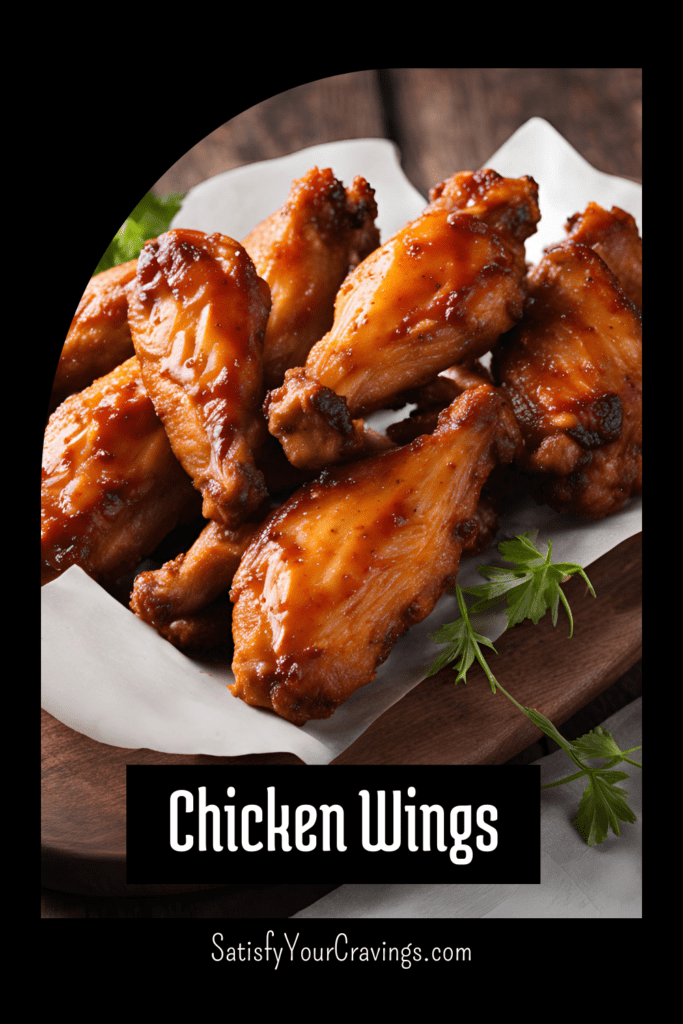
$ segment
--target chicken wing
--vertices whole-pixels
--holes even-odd
[[[243,241],[261,275],[272,288],[272,303],[263,348],[263,369],[267,381],[280,384],[285,368],[304,360],[310,347],[331,326],[335,295],[348,270],[378,244],[379,234],[373,222],[377,212],[372,190],[360,176],[347,191],[330,170],[313,169],[293,184],[287,204],[263,222]],[[209,523],[190,551],[158,569],[137,577],[130,608],[177,646],[196,646],[220,639],[223,608],[204,611],[229,585],[246,542],[237,542],[238,535],[217,523]],[[264,449],[258,454],[259,469],[265,469],[265,484],[287,480]],[[278,444],[271,438],[291,476],[294,469],[287,463]]]
[[[250,704],[271,708],[294,724],[327,717],[358,688],[370,682],[402,633],[426,617],[456,576],[463,546],[475,527],[474,519],[482,486],[495,463],[510,461],[521,442],[518,427],[504,396],[490,385],[466,391],[442,413],[437,430],[407,446],[324,472],[318,480],[306,485],[268,518],[244,554],[232,584],[235,694]]]
[[[96,579],[110,581],[136,566],[181,519],[198,510],[198,497],[190,480],[174,456],[163,427],[144,388],[137,359],[133,357],[88,388],[66,399],[51,416],[46,429],[43,456],[41,494],[41,583],[47,583],[75,563]]]
[[[130,607],[140,618],[152,625],[165,637],[180,646],[187,646],[190,622],[229,588],[243,553],[257,527],[256,523],[246,524],[236,530],[230,530],[216,522],[209,522],[187,553],[181,554],[158,569],[140,573],[135,580]],[[178,631],[177,620],[186,620],[183,632]],[[193,637],[192,647],[198,647],[199,641]],[[208,637],[202,635],[202,645]],[[227,638],[231,637],[228,624]]]
[[[225,236],[176,228],[146,244],[138,260],[136,284],[129,301],[129,322],[144,384],[165,427],[174,452],[203,496],[203,515],[234,529],[268,499],[263,476],[255,466],[254,454],[262,444],[266,433],[262,413],[262,345],[270,307],[269,286],[259,277],[244,247]]]
[[[538,497],[556,509],[598,519],[617,511],[629,498],[641,492],[641,412],[642,348],[640,313],[625,296],[612,272],[594,250],[569,240],[549,250],[529,277],[530,290],[522,322],[497,346],[492,365],[494,377],[509,397],[526,443],[518,462]]]
[[[596,203],[590,202],[583,213],[573,215],[566,224],[566,229],[571,240],[588,246],[598,253],[616,277],[625,293],[638,309],[642,309],[642,242],[634,217],[614,205],[609,213]]]
[[[377,211],[373,190],[360,175],[346,191],[330,170],[314,168],[293,184],[287,203],[255,228],[242,243],[272,290],[273,304],[264,342],[264,376],[268,389],[281,384],[286,369],[303,363],[310,348],[331,327],[335,295],[346,274],[379,244],[379,232],[374,223]],[[50,412],[70,394],[78,392],[134,354],[134,349],[127,318],[128,294],[136,276],[137,259],[93,276],[80,302],[62,350],[50,402]]]
[[[539,218],[536,183],[531,178],[505,179],[492,170],[457,174],[431,191],[431,202],[422,214],[369,256],[346,279],[337,296],[333,327],[310,351],[304,367],[287,371],[284,386],[269,393],[266,406],[270,432],[279,438],[292,464],[312,468],[338,461],[359,450],[360,416],[389,405],[401,391],[424,384],[454,363],[484,354],[522,315],[525,276],[524,241],[534,230]]]
[[[232,607],[226,591],[209,605],[192,614],[175,619],[158,628],[159,633],[174,646],[184,652],[196,654],[206,652],[224,643],[231,644],[231,629]]]
[[[271,287],[272,305],[264,342],[263,356],[265,385],[268,389],[280,386],[287,369],[303,364],[311,348],[332,326],[335,296],[346,275],[379,244],[379,232],[374,222],[377,212],[374,191],[362,177],[358,176],[347,190],[329,168],[321,170],[316,167],[293,183],[287,203],[256,227],[242,243],[253,260],[258,273]]]
[[[134,281],[137,261],[133,260],[100,273],[91,279],[81,299],[67,335],[60,357],[52,389],[49,409],[51,413],[67,396],[82,390],[133,355],[134,350],[127,319],[129,291]]]

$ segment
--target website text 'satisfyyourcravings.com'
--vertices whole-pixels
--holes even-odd
[[[437,946],[425,949],[409,942],[399,946],[386,941],[373,945],[353,944],[346,932],[339,932],[331,943],[313,944],[302,941],[300,932],[284,932],[279,939],[273,930],[269,928],[261,945],[251,940],[234,944],[226,943],[221,932],[213,932],[211,959],[216,962],[235,963],[262,963],[276,970],[283,964],[328,963],[398,963],[402,969],[408,969],[415,964],[434,962],[472,962],[471,947]]]

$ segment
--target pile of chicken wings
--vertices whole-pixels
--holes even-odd
[[[42,475],[42,583],[48,583],[74,563],[107,588],[124,585],[131,610],[182,651],[203,650],[233,638],[234,695],[296,723],[328,717],[359,688],[370,682],[400,636],[427,616],[457,575],[460,559],[489,545],[495,533],[501,496],[525,490],[557,510],[595,519],[614,513],[641,490],[641,240],[632,216],[593,204],[567,221],[565,239],[548,249],[535,268],[525,261],[525,243],[540,219],[537,185],[531,177],[504,178],[492,170],[460,172],[433,188],[423,213],[380,246],[374,189],[360,176],[346,189],[330,169],[314,168],[293,184],[287,202],[240,242],[219,234],[175,228],[146,244],[138,259],[93,277],[76,312],[59,361],[45,436]],[[158,567],[135,574],[142,561],[189,531],[195,539]],[[396,421],[382,434],[364,421],[377,410],[396,410]]]

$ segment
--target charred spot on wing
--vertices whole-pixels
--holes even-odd
[[[311,395],[311,404],[316,411],[320,413],[329,424],[337,431],[344,435],[353,434],[353,423],[345,399],[336,394],[331,388],[322,385]]]
[[[567,430],[567,434],[586,450],[598,448],[619,438],[621,434],[623,415],[622,402],[620,396],[614,393],[610,393],[592,401],[588,407],[584,409],[584,423],[580,422],[574,427]]]

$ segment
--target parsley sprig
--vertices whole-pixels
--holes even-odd
[[[435,642],[446,645],[427,674],[432,675],[452,662],[457,673],[455,682],[466,682],[467,672],[475,660],[481,665],[494,694],[498,689],[542,731],[567,753],[579,770],[571,775],[542,787],[548,789],[586,776],[587,781],[576,818],[573,823],[588,845],[603,843],[610,829],[618,836],[620,832],[619,822],[635,822],[635,816],[628,804],[628,793],[616,784],[630,777],[625,772],[613,770],[622,760],[642,769],[641,763],[627,756],[641,747],[621,750],[607,729],[599,727],[571,742],[563,737],[549,719],[535,709],[521,705],[495,678],[482,651],[482,645],[496,652],[492,642],[473,628],[470,617],[506,602],[507,629],[529,617],[535,625],[550,609],[553,625],[557,624],[560,601],[570,620],[570,638],[573,634],[573,620],[569,606],[560,584],[575,573],[581,575],[594,597],[595,592],[582,567],[573,563],[551,563],[551,541],[545,556],[535,547],[536,533],[527,532],[499,545],[498,549],[504,560],[513,565],[511,569],[480,565],[478,572],[492,582],[471,588],[454,587],[461,617],[430,635]],[[474,595],[478,599],[468,610],[464,594]],[[597,767],[586,763],[597,759],[603,761]]]
[[[464,588],[467,593],[481,597],[472,608],[473,613],[485,610],[499,603],[504,596],[507,601],[508,628],[528,618],[535,624],[550,610],[553,626],[557,625],[560,600],[570,620],[570,638],[573,634],[573,619],[569,605],[559,584],[574,574],[581,574],[594,598],[595,592],[583,568],[577,564],[564,562],[551,563],[552,542],[549,541],[545,558],[535,545],[537,531],[530,531],[498,545],[498,549],[504,560],[515,566],[509,569],[490,565],[479,566],[478,573],[493,582],[470,588]]]

